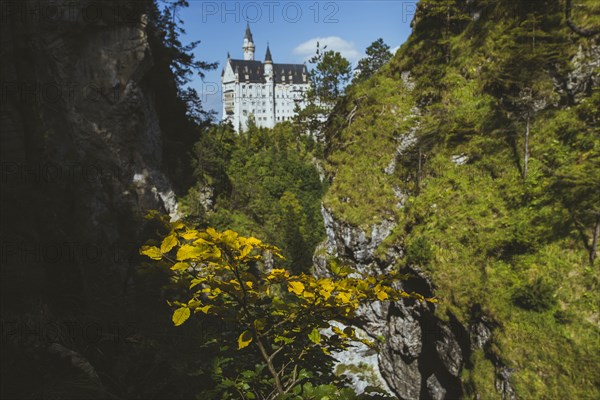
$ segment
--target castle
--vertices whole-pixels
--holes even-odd
[[[291,120],[295,114],[296,106],[301,109],[305,107],[304,95],[309,87],[309,82],[306,64],[285,64],[273,63],[272,57],[268,44],[264,62],[254,60],[255,47],[249,25],[247,25],[242,49],[244,60],[233,59],[228,55],[226,64],[222,72],[223,120],[230,121],[237,132],[247,130],[249,117],[253,114],[257,127],[271,127],[280,122]]]

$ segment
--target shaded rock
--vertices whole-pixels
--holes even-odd
[[[444,400],[446,393],[446,391],[441,384],[435,375],[431,375],[426,381],[427,395],[433,400]]]
[[[421,390],[422,378],[419,367],[419,361],[415,359],[411,361],[407,361],[399,354],[386,345],[379,355],[379,365],[383,376],[394,391],[401,399],[419,399]]]
[[[462,368],[463,357],[462,352],[453,332],[445,324],[439,324],[440,333],[441,333],[435,343],[436,349],[441,361],[448,372],[454,376],[458,377]]]

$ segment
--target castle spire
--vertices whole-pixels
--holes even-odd
[[[272,63],[272,56],[270,50],[268,42],[267,44],[267,48],[265,58],[265,63],[269,62]]]
[[[244,60],[249,61],[253,61],[254,59],[254,53],[255,47],[253,41],[252,34],[250,30],[249,23],[247,23],[246,31],[244,39],[243,51],[244,55]]]
[[[251,31],[249,26],[249,22],[247,22],[247,25],[244,39],[248,39],[249,42],[253,42],[253,39]]]

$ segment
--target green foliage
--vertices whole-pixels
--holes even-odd
[[[417,237],[415,240],[408,244],[406,248],[406,262],[410,265],[414,265],[423,266],[427,264],[432,259],[433,255],[433,250],[430,244],[425,237]]]
[[[316,54],[308,61],[315,66],[309,72],[310,88],[305,94],[305,106],[302,110],[296,105],[294,122],[299,132],[303,133],[307,133],[313,137],[322,139],[322,130],[333,108],[343,92],[346,83],[350,80],[351,74],[351,66],[349,61],[342,57],[339,52],[331,51],[325,51],[326,45],[322,50],[317,42]]]
[[[316,145],[310,137],[299,135],[291,124],[279,124],[273,129],[252,127],[246,132],[236,135],[229,126],[217,126],[208,130],[194,147],[195,173],[197,184],[183,201],[184,209],[190,217],[202,223],[209,224],[222,229],[230,227],[243,233],[255,235],[271,242],[283,249],[286,260],[285,265],[305,272],[312,264],[312,254],[316,246],[325,237],[320,212],[320,202],[324,189],[317,171],[313,154]],[[213,188],[215,198],[214,211],[199,207],[204,189],[208,184]]]
[[[366,49],[366,57],[360,60],[356,68],[358,72],[354,79],[356,81],[368,79],[392,58],[392,54],[388,45],[384,43],[382,38],[379,38]]]
[[[350,80],[351,74],[351,64],[339,52],[331,50],[325,51],[325,46],[321,52],[318,43],[317,46],[316,55],[309,60],[310,63],[315,65],[314,69],[310,71],[310,76],[312,87],[321,103],[334,103],[342,93],[344,85]]]
[[[421,301],[435,301],[392,288],[401,275],[381,277],[363,276],[348,268],[334,268],[330,277],[320,278],[304,274],[293,274],[282,268],[267,269],[263,266],[265,255],[283,259],[278,248],[268,245],[253,237],[243,237],[232,231],[218,232],[211,228],[201,231],[193,229],[180,222],[172,222],[168,233],[159,241],[151,241],[140,249],[140,253],[150,258],[157,268],[171,270],[173,284],[181,288],[168,303],[174,308],[172,319],[174,326],[183,325],[193,314],[204,318],[217,318],[228,324],[229,328],[219,333],[213,340],[229,337],[230,341],[220,342],[219,356],[213,359],[213,374],[219,382],[212,392],[222,398],[274,398],[286,395],[303,395],[305,389],[309,394],[314,388],[315,394],[328,392],[331,387],[311,385],[325,383],[343,383],[328,372],[332,362],[330,352],[346,348],[351,341],[359,341],[370,346],[376,346],[372,341],[358,338],[351,326],[342,330],[331,322],[338,320],[351,321],[360,305],[366,302],[412,298]],[[234,336],[238,345],[233,347],[244,353],[244,357],[230,357]],[[229,373],[225,374],[224,364],[228,364]]]
[[[575,94],[567,88],[576,53],[593,45],[592,41],[573,34],[564,21],[564,3],[553,1],[531,2],[473,2],[468,10],[463,2],[430,0],[419,2],[411,37],[389,64],[371,78],[349,87],[345,98],[338,104],[327,128],[327,170],[334,178],[323,202],[338,219],[363,228],[386,219],[398,224],[376,253],[385,258],[391,248],[404,248],[406,256],[397,266],[419,265],[431,278],[441,301],[435,313],[443,319],[454,316],[466,327],[473,322],[473,308],[481,307],[485,315],[498,324],[487,347],[473,354],[461,377],[468,397],[496,398],[497,364],[511,368],[516,395],[523,398],[598,398],[600,383],[594,371],[600,363],[600,351],[597,346],[599,269],[590,266],[600,189],[599,91],[595,83]],[[576,5],[587,10],[597,10],[594,2],[582,1]],[[590,82],[597,79],[597,71],[588,71]],[[524,180],[525,153],[528,159],[528,172]],[[599,17],[591,13],[586,26]]]
[[[151,69],[143,75],[145,82],[151,83],[152,93],[156,94],[153,99],[160,124],[162,149],[161,166],[171,181],[177,194],[185,193],[193,184],[192,173],[187,155],[197,139],[201,127],[205,127],[212,122],[214,115],[202,108],[202,102],[196,90],[188,86],[194,75],[203,77],[205,72],[217,68],[217,63],[197,59],[195,55],[200,41],[185,44],[181,42],[181,37],[184,33],[183,22],[178,15],[181,8],[189,6],[186,0],[178,0],[165,4],[160,0],[137,3],[148,9],[143,12],[148,18],[147,32],[152,58]]]
[[[348,100],[341,101],[335,112],[340,117],[333,119],[326,130],[328,171],[336,176],[324,198],[324,205],[334,210],[334,214],[355,225],[360,226],[379,222],[382,218],[394,216],[398,200],[394,192],[395,177],[390,174],[383,173],[396,158],[396,150],[401,140],[408,140],[410,129],[414,126],[416,118],[410,115],[412,98],[406,87],[403,83],[381,75],[376,75],[371,79],[349,87]]]
[[[519,306],[525,309],[536,311],[544,311],[553,307],[557,301],[555,295],[555,288],[541,277],[532,283],[523,285],[517,288],[513,296],[513,301]]]

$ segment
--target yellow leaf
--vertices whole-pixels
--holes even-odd
[[[321,335],[318,329],[315,327],[308,336],[309,340],[311,340],[313,343],[318,344],[321,342]]]
[[[350,300],[351,295],[349,293],[343,292],[339,292],[336,297],[336,301],[339,303],[348,303]]]
[[[266,326],[265,324],[265,320],[263,319],[258,319],[254,321],[253,324],[257,331],[264,331]]]
[[[334,284],[331,280],[327,279],[324,279],[319,281],[319,292],[325,299],[329,298],[334,288]]]
[[[171,225],[172,230],[177,230],[185,228],[185,224],[182,221],[178,220],[179,221],[172,222]]]
[[[205,252],[205,248],[189,245],[186,244],[180,247],[177,253],[177,260],[181,261],[191,259],[196,259]]]
[[[303,283],[299,282],[288,282],[288,291],[295,293],[297,295],[301,295],[305,288]]]
[[[253,288],[253,282],[251,281],[247,281],[246,284],[247,287],[251,289]]]
[[[261,245],[262,243],[260,240],[254,237],[248,237],[243,239],[245,240],[243,241],[246,245],[255,246]]]
[[[389,295],[385,292],[383,290],[376,293],[377,298],[381,301],[383,301],[389,298]]]
[[[186,270],[191,266],[187,263],[183,262],[177,262],[177,263],[173,265],[170,269],[174,271],[181,270]]]
[[[189,289],[191,289],[196,286],[202,283],[203,283],[204,279],[193,279],[191,282]]]
[[[272,269],[266,279],[273,280],[279,277],[287,277],[289,276],[289,272],[287,270],[283,269]]]
[[[361,339],[360,341],[364,344],[371,348],[372,348],[376,347],[376,343],[377,342],[366,339]]]
[[[178,326],[182,324],[189,318],[190,314],[190,309],[186,307],[182,307],[175,310],[172,317],[172,320],[175,326]]]
[[[331,328],[334,333],[344,338],[346,337],[346,334],[338,327],[334,325],[332,325]]]
[[[210,309],[211,307],[212,309],[212,305],[204,305],[206,306],[196,308],[195,311],[195,312],[199,312],[198,311],[205,313],[203,314],[207,314]]]
[[[236,250],[240,248],[240,242],[238,239],[238,233],[231,230],[227,230],[221,234],[221,241],[228,246]]]
[[[245,330],[238,338],[238,349],[242,349],[248,346],[252,341],[253,340],[252,335],[248,330]]]
[[[193,244],[198,245],[212,245],[212,243],[203,238],[197,238],[193,243]]]
[[[315,297],[314,293],[305,290],[302,294],[303,297],[307,299],[314,299]]]
[[[242,259],[246,257],[253,249],[253,247],[251,246],[245,245],[245,246],[241,248],[239,256],[237,257],[238,259]]]
[[[331,271],[336,275],[340,273],[341,269],[337,264],[338,263],[332,263],[330,267]]]
[[[199,233],[195,230],[188,230],[186,231],[180,235],[180,236],[186,240],[190,240],[196,238],[198,234]]]
[[[381,301],[383,301],[389,298],[389,295],[383,289],[380,284],[379,284],[375,286],[374,291],[376,295],[377,298]]]
[[[162,258],[162,253],[158,247],[154,246],[143,246],[140,250],[140,254],[145,255],[152,259],[157,260],[161,260]]]
[[[209,234],[212,239],[219,239],[220,235],[214,228],[209,227],[209,228],[206,229],[206,233]]]

